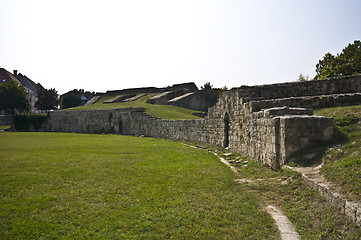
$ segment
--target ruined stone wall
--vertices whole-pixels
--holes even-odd
[[[305,115],[287,115],[278,117],[279,121],[279,132],[278,136],[279,140],[278,147],[279,145],[279,162],[280,166],[287,164],[291,158],[293,154],[302,149],[308,146],[316,146],[322,143],[327,143],[333,139],[334,135],[333,119],[321,116]]]
[[[213,92],[214,91],[205,90],[201,90],[196,92],[187,94],[188,95],[182,95],[185,97],[179,97],[179,99],[175,99],[168,101],[168,104],[172,104],[171,105],[183,107],[195,110],[203,111],[207,111],[209,107],[214,106],[217,100],[217,98]]]
[[[254,111],[253,101],[247,103],[236,88],[220,96],[216,105],[210,109],[206,121],[208,122],[212,120],[218,123],[218,126],[212,134],[211,139],[221,139],[221,142],[211,144],[227,147],[232,151],[238,152],[255,160],[261,162],[274,168],[278,168],[287,163],[293,153],[303,148],[313,144],[317,144],[331,140],[333,136],[333,119],[317,116],[312,116],[312,109],[280,107]]]
[[[336,94],[355,93],[361,93],[361,75],[353,75],[355,76],[338,77],[319,80],[310,81],[302,82],[295,82],[275,84],[255,86],[243,86],[236,89],[245,101],[254,100],[274,99],[294,97],[311,96],[316,96]]]
[[[361,103],[361,93],[349,93],[347,94],[337,94],[317,96],[294,97],[277,99],[262,100],[250,101],[250,105],[252,109],[252,112],[256,112],[261,110],[270,108],[283,106],[296,107],[300,107],[316,109],[320,108],[337,107],[343,106],[360,105]]]
[[[0,115],[0,125],[9,125],[13,123],[13,117],[10,115]]]
[[[239,88],[228,91],[221,94],[215,106],[209,109],[208,114],[205,119],[195,120],[163,120],[145,114],[143,109],[139,108],[111,110],[81,111],[64,111],[51,113],[41,130],[46,131],[97,133],[106,132],[139,136],[145,136],[177,140],[183,140],[208,144],[225,147],[268,165],[273,168],[277,168],[287,163],[294,153],[308,146],[328,141],[333,138],[333,119],[312,115],[312,110],[298,107],[321,107],[326,104],[345,105],[361,102],[361,75],[345,77],[306,82],[299,82]]]
[[[60,111],[50,113],[48,118],[40,129],[40,131],[63,132],[88,133],[110,133],[131,135],[138,136],[145,136],[178,140],[182,140],[208,143],[207,131],[211,131],[204,122],[204,119],[194,120],[164,120],[150,116],[144,113],[144,109],[140,108],[129,108],[127,109],[105,110],[77,111]]]

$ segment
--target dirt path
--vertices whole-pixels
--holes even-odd
[[[298,232],[296,232],[295,228],[291,222],[285,214],[280,210],[277,207],[269,205],[265,209],[271,216],[274,220],[279,230],[280,234],[282,240],[301,240],[300,236]],[[217,153],[213,152],[213,154],[217,156],[221,162],[228,166],[233,172],[237,173],[237,169],[230,165],[228,161],[227,161],[219,155]],[[249,183],[255,183],[255,181],[250,179],[235,179],[235,181],[242,183],[246,182]]]

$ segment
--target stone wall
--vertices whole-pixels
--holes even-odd
[[[183,140],[203,143],[225,147],[275,168],[279,168],[290,160],[292,154],[308,146],[327,142],[333,139],[334,132],[332,119],[324,117],[311,115],[313,110],[299,107],[319,107],[333,105],[349,105],[361,102],[361,74],[356,76],[335,78],[316,81],[288,83],[236,88],[221,94],[216,105],[208,110],[208,114],[205,119],[193,120],[163,120],[145,114],[143,109],[138,108],[111,110],[81,111],[63,111],[50,113],[48,119],[42,127],[41,131],[47,131],[97,133],[106,132],[139,136],[145,136],[178,140]]]
[[[201,90],[191,93],[187,94],[178,98],[173,99],[169,101],[168,100],[168,104],[193,109],[193,110],[206,111],[208,110],[208,108],[213,106],[216,104],[217,98],[213,92],[212,90]]]
[[[336,94],[355,93],[361,93],[361,75],[353,75],[355,76],[350,76],[331,78],[326,79],[302,82],[295,82],[275,84],[255,86],[243,86],[239,88],[233,89],[238,91],[240,96],[246,101],[255,100],[275,99],[284,98],[295,97],[312,96],[316,96]]]
[[[347,94],[337,94],[317,96],[294,97],[277,99],[262,100],[250,101],[251,107],[253,112],[260,111],[260,110],[270,108],[282,106],[311,108],[314,109],[332,107],[359,105],[361,104],[361,93],[349,93]]]
[[[89,133],[110,133],[140,136],[145,136],[178,140],[182,140],[198,142],[206,142],[205,138],[206,128],[203,120],[164,120],[150,116],[144,113],[144,109],[140,108],[130,108],[126,109],[106,110],[72,111],[60,111],[50,113],[48,118],[39,131],[62,132]]]
[[[77,111],[60,111],[50,113],[48,118],[39,131],[88,133],[110,133],[161,138],[196,142],[225,147],[261,162],[274,168],[278,168],[287,162],[292,153],[307,145],[332,138],[332,119],[308,115],[288,115],[292,114],[309,114],[310,110],[295,108],[288,108],[270,109],[256,113],[252,113],[245,102],[241,114],[227,113],[221,118],[212,118],[208,116],[204,119],[190,120],[165,120],[153,117],[144,113],[144,109],[136,108],[109,110]]]
[[[344,214],[356,224],[361,227],[361,204],[358,202],[351,201],[347,200],[344,198],[338,193],[331,190],[330,185],[329,183],[319,183],[317,180],[310,177],[304,174],[302,174],[302,178],[303,182],[311,187],[315,190],[319,192],[321,196],[325,198],[327,202],[337,208],[340,212]]]
[[[13,117],[10,115],[0,115],[0,125],[11,125],[13,122]]]
[[[213,144],[227,147],[232,151],[238,152],[272,167],[273,168],[278,168],[285,164],[290,160],[290,156],[297,151],[310,145],[330,141],[333,137],[333,119],[319,116],[313,116],[311,109],[282,107],[272,108],[254,112],[252,108],[252,102],[245,102],[237,90],[233,90],[220,97],[215,107],[210,109],[206,121],[212,120],[218,123],[219,126],[223,124],[223,127],[218,127],[219,130],[211,133],[211,139],[222,139],[221,143]]]

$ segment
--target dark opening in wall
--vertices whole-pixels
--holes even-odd
[[[122,124],[123,126],[122,121],[120,118],[119,123],[119,134],[122,134],[122,129],[123,127]]]
[[[230,128],[229,123],[229,118],[228,113],[226,113],[224,119],[224,138],[223,147],[226,148],[229,146],[229,132]]]

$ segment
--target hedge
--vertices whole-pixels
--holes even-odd
[[[35,130],[39,130],[41,126],[46,119],[47,118],[47,114],[16,114],[14,117],[14,125],[17,131],[29,131],[30,124]]]

